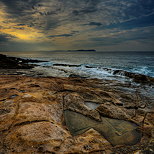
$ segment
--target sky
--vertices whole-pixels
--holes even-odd
[[[0,0],[0,51],[39,51],[62,50],[94,49],[101,51],[154,51],[154,0]]]

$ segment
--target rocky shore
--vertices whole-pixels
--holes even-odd
[[[31,63],[37,63],[42,62],[44,61],[37,60],[27,59],[12,57],[9,56],[9,57],[5,55],[1,54],[0,55],[0,69],[30,69],[34,67],[36,65],[32,64],[28,64]]]
[[[136,84],[125,82],[94,79],[88,79],[77,77],[62,78],[46,77],[36,77],[16,75],[0,75],[0,153],[4,154],[17,153],[39,153],[67,153],[76,153],[107,154],[114,153],[118,154],[141,153],[154,153],[154,94],[154,90],[152,84]]]

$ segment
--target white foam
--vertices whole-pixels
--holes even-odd
[[[52,66],[54,64],[51,62],[40,62],[36,64],[39,64],[37,65],[44,66]]]
[[[79,66],[81,67],[76,67],[60,66],[53,66],[45,70],[48,71],[48,74],[51,74],[55,76],[56,74],[59,77],[65,77],[63,76],[67,77],[72,74],[77,75],[84,77],[91,78],[105,79],[114,80],[124,81],[127,79],[123,76],[118,75],[118,76],[113,75],[114,69],[111,69],[107,70],[103,68],[99,67],[88,68],[83,65]],[[56,71],[56,73],[53,72]]]
[[[139,67],[133,68],[132,71],[133,72],[146,75],[151,74],[152,74],[152,71],[146,66],[141,66]]]
[[[82,65],[81,67],[73,67],[57,66],[52,67],[54,68],[68,72],[68,73],[73,74],[79,75],[84,77],[95,78],[100,78],[108,76],[112,76],[113,75],[109,73],[109,72],[102,69],[94,68],[86,68],[86,67]]]
[[[116,80],[122,82],[130,81],[133,79],[130,79],[124,75],[123,71],[120,71],[122,72],[115,75],[114,76],[114,71],[118,69],[112,68],[104,68],[100,66],[97,67],[95,64],[95,66],[89,65],[81,64],[81,66],[73,67],[74,66],[70,66],[74,64],[66,63],[57,63],[60,64],[66,64],[66,66],[59,66],[53,65],[53,62],[42,62],[41,61],[40,66],[34,68],[35,71],[46,74],[47,76],[60,77],[68,77],[72,74],[83,77],[90,78],[106,79],[109,80]],[[134,69],[133,72],[140,73],[147,73],[147,67],[143,67],[139,69],[137,68]]]
[[[33,68],[33,70],[39,73],[41,73],[45,75],[45,76],[60,77],[69,77],[69,74],[65,73],[65,72],[60,70],[54,69],[51,67],[43,67],[40,66]]]

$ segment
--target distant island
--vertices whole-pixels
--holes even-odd
[[[96,52],[96,50],[94,49],[85,49],[87,50],[83,49],[78,49],[80,50],[67,50],[70,51],[81,51],[79,52],[85,51]]]

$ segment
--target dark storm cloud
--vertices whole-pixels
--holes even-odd
[[[36,20],[39,20],[33,17],[33,16],[36,12],[37,11],[32,8],[40,2],[40,0],[0,0],[0,2],[4,2],[2,3],[6,6],[5,10],[11,19],[13,19],[17,21],[15,22],[19,22],[22,24],[17,24],[17,26],[22,25],[27,25],[31,27],[33,26],[37,26],[37,27],[39,26],[39,22]]]
[[[128,30],[127,32],[127,30],[117,35],[112,36],[108,37],[97,37],[89,39],[91,40],[91,41],[96,43],[97,44],[108,46],[109,45],[113,45],[120,44],[127,41],[135,41],[135,40],[140,42],[141,41],[145,41],[149,42],[153,40],[154,40],[154,28],[150,27],[152,28],[145,28],[137,29],[133,31]]]
[[[99,22],[91,22],[87,24],[83,24],[85,25],[94,26],[101,26],[103,24]]]
[[[73,9],[72,14],[76,16],[79,15],[91,13],[93,13],[97,11],[97,9],[92,6],[90,7],[89,7],[79,10],[74,10]]]
[[[71,34],[63,34],[59,35],[52,35],[48,36],[49,38],[60,37],[70,37],[74,35]]]
[[[66,34],[52,35],[47,36],[50,38],[63,37],[71,37],[76,34],[80,32],[78,31],[71,31],[71,33]]]
[[[154,10],[154,1],[152,0],[145,0],[147,1],[143,0],[139,0],[139,2],[144,9],[148,12],[150,12]]]
[[[110,29],[116,28],[125,29],[130,29],[144,27],[153,26],[154,24],[154,12],[153,14],[147,15],[142,16],[137,18],[134,18],[130,20],[119,23],[111,24],[106,26],[102,26],[95,29],[94,30]]]
[[[17,26],[25,26],[27,24],[17,24]]]
[[[1,0],[7,7],[7,12],[11,14],[10,15],[17,17],[20,16],[24,16],[29,14],[29,15],[33,12],[28,12],[29,10],[31,11],[33,6],[39,2],[39,0],[38,1],[36,0]]]
[[[53,38],[57,39],[60,38],[71,38],[72,40],[71,44],[77,40],[81,43],[89,40],[94,42],[92,43],[100,44],[97,42],[104,42],[103,45],[111,45],[121,43],[130,40],[137,40],[142,39],[150,40],[154,39],[152,36],[145,31],[141,31],[139,29],[154,26],[154,0],[0,0],[0,2],[4,4],[4,10],[6,11],[8,20],[4,21],[9,23],[11,21],[8,19],[13,19],[16,23],[16,27],[13,28],[25,31],[25,27],[31,27],[37,30],[41,34],[46,35],[44,36],[37,37],[42,39],[44,37],[48,39]],[[116,35],[116,31],[114,32],[114,28],[122,31],[129,30],[137,29],[141,32],[136,34],[135,32],[136,36],[134,36],[133,32],[126,36],[120,35]],[[0,41],[9,41],[10,37],[1,35]],[[116,37],[114,39],[111,34],[115,32]],[[99,37],[106,32],[107,34],[103,37]],[[151,27],[150,32],[153,32]],[[75,35],[76,32],[80,35]],[[77,31],[74,33],[72,31]],[[87,46],[87,44],[84,45]]]
[[[2,34],[0,34],[0,43],[3,42],[7,42],[9,40],[7,36]]]
[[[139,27],[145,27],[154,25],[154,14],[149,14],[151,15],[144,16],[134,19],[133,19],[129,21],[124,22],[119,25],[118,24],[116,25],[111,25],[111,27],[119,27],[125,29],[129,29]]]
[[[140,16],[148,14],[154,11],[154,1],[152,0],[109,0],[111,1],[105,0],[70,0],[47,0],[43,1],[39,0],[0,0],[1,1],[7,6],[7,12],[11,14],[9,15],[23,22],[24,21],[28,24],[33,23],[33,26],[39,27],[39,24],[42,25],[42,21],[45,21],[43,27],[46,29],[55,28],[61,24],[63,24],[63,18],[68,21],[70,21],[79,20],[83,22],[87,20],[92,20],[90,25],[92,25],[102,19],[102,21],[104,25],[108,25],[121,22],[122,20],[126,20],[130,19],[134,17],[140,17]],[[37,17],[31,16],[34,15],[37,14]],[[76,16],[80,16],[77,19]],[[39,17],[39,15],[44,17]]]
[[[14,38],[16,37],[6,34],[0,34],[0,43],[6,42],[10,41],[13,37]]]

